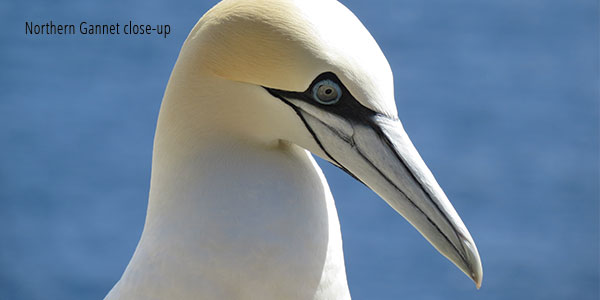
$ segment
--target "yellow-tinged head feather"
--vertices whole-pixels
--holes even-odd
[[[335,0],[225,0],[216,5],[201,18],[188,37],[181,53],[192,67],[211,72],[215,75],[226,79],[285,90],[300,91],[306,89],[314,78],[321,73],[329,71],[334,72],[361,103],[374,110],[394,117],[396,113],[393,92],[393,83],[391,70],[383,54],[375,41],[355,15]]]

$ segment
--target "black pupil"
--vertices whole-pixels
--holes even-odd
[[[332,104],[338,100],[341,95],[339,95],[340,91],[339,91],[334,83],[326,82],[321,82],[314,88],[316,89],[314,97],[319,101],[325,102],[322,104]]]

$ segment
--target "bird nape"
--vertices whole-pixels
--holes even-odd
[[[184,43],[166,89],[158,120],[153,151],[151,186],[145,226],[134,255],[121,278],[106,299],[349,299],[339,223],[334,201],[325,177],[310,153],[317,155],[342,169],[371,189],[406,219],[442,254],[480,286],[482,279],[482,267],[477,249],[467,229],[413,145],[397,116],[391,69],[377,43],[353,13],[335,0],[226,0],[217,4],[200,19]]]

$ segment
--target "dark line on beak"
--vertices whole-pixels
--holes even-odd
[[[466,264],[470,267],[470,265],[465,258],[463,254],[457,248],[448,237],[430,217],[407,195],[386,175],[369,160],[360,149],[359,147],[354,147],[358,154],[374,169],[390,184],[410,202],[420,213],[426,217],[430,224],[432,224],[436,229],[447,241],[456,251]],[[456,228],[451,224],[445,214],[439,207],[432,199],[430,194],[424,188],[420,181],[417,180],[411,170],[406,164],[399,156],[396,152],[393,147],[391,147],[392,152],[394,153],[397,158],[403,165],[407,171],[418,184],[423,191],[429,198],[430,202],[432,202],[441,213],[454,231],[457,232]],[[328,125],[317,118],[314,118],[330,130],[335,133],[338,131]],[[305,123],[307,127],[312,133],[312,129]],[[388,139],[385,139],[384,142],[388,143]],[[388,144],[388,146],[393,146],[393,145]]]
[[[470,269],[472,267],[468,260],[465,257],[463,253],[468,252],[464,249],[464,245],[461,241],[462,235],[454,226],[446,214],[433,199],[433,197],[430,192],[414,174],[411,169],[407,163],[403,158],[395,149],[395,147],[391,141],[385,133],[377,126],[370,126],[377,134],[388,146],[392,151],[395,157],[399,160],[415,182],[419,185],[421,189],[426,195],[429,199],[432,204],[439,210],[446,221],[453,230],[459,240],[461,248],[463,249],[463,252],[459,251],[453,243],[449,240],[447,236],[443,235],[450,243],[455,249]]]
[[[447,241],[456,251],[463,260],[468,264],[463,254],[457,248],[454,244],[449,238],[433,220],[409,197],[386,175],[369,160],[360,150],[357,146],[357,151],[363,159],[367,162],[390,184],[408,200],[419,212],[426,217],[430,224],[432,224],[436,229]],[[407,168],[408,173],[412,174],[411,170]],[[445,218],[445,214],[440,210],[441,213]],[[449,223],[452,228],[456,231],[456,229]],[[434,205],[438,206],[434,202]],[[430,199],[431,203],[433,201]]]

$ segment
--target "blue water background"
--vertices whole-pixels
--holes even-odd
[[[456,0],[405,0],[371,1],[349,0],[343,1],[360,18],[380,44],[394,71],[399,115],[416,146],[464,220],[479,247],[485,270],[483,288],[478,292],[468,278],[432,248],[413,228],[372,192],[343,173],[320,160],[332,188],[341,219],[349,283],[354,299],[599,299],[599,118],[598,1],[589,0]],[[181,45],[194,23],[216,1],[8,1],[0,1],[0,300],[41,299],[101,299],[119,278],[132,254],[142,230],[148,193],[153,134],[162,94]],[[167,39],[157,36],[25,36],[25,21],[44,23],[50,20],[60,23],[114,23],[171,24],[172,32]]]

